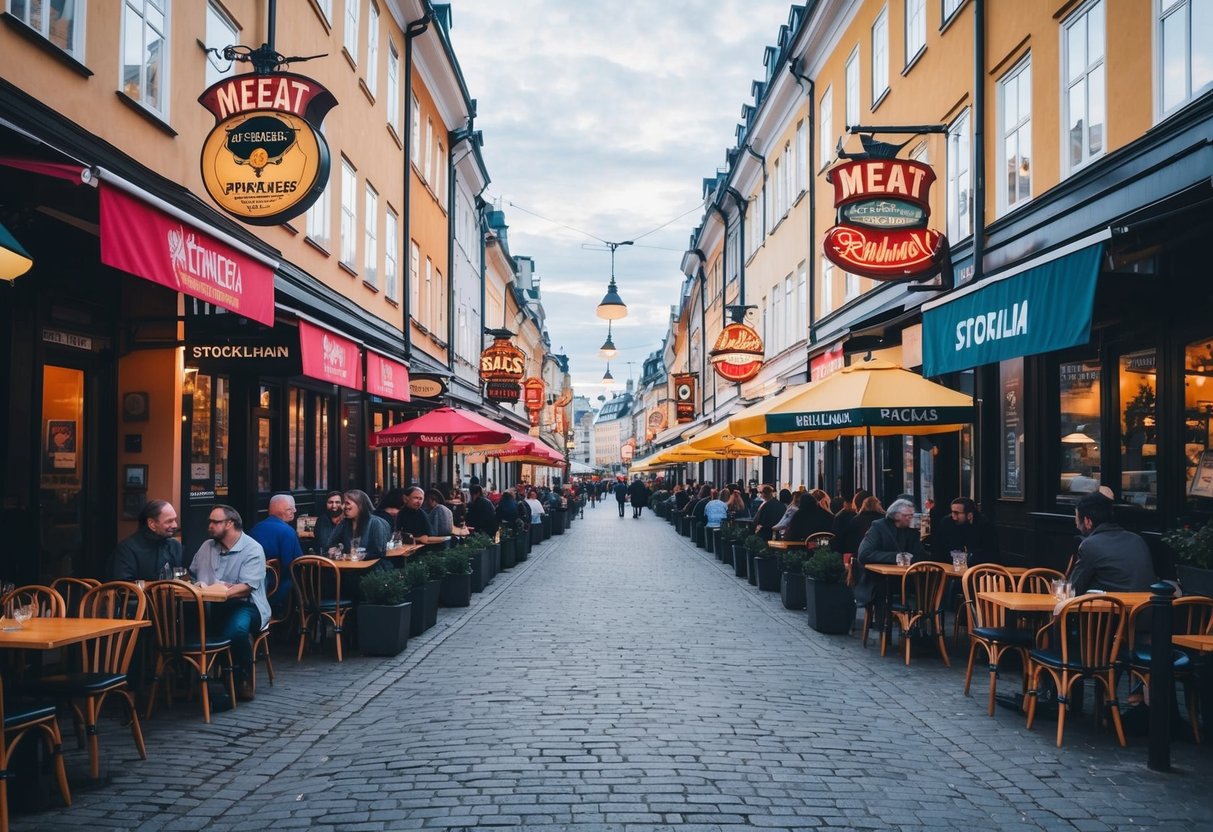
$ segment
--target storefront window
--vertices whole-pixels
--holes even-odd
[[[226,377],[218,376],[214,379],[215,394],[214,401],[214,455],[213,459],[214,475],[214,489],[216,496],[226,496],[229,492],[229,480],[227,476],[227,469],[230,429],[230,381]]]
[[[1156,350],[1152,348],[1122,356],[1119,363],[1119,382],[1121,430],[1121,500],[1145,508],[1156,508],[1158,487],[1157,474],[1157,427]]]
[[[345,459],[343,471],[346,489],[365,489],[365,472],[362,467],[362,413],[359,392],[342,388],[341,395],[342,435],[339,441],[344,449]]]
[[[1100,400],[1100,363],[1096,360],[1062,362],[1059,367],[1060,414],[1060,476],[1058,502],[1073,504],[1084,494],[1095,491],[1100,485],[1101,461]]]
[[[288,395],[288,414],[289,424],[288,447],[289,470],[288,474],[291,490],[297,490],[303,487],[303,473],[305,469],[305,456],[304,451],[307,436],[306,423],[305,391],[297,388],[291,388]]]
[[[313,482],[316,490],[328,490],[330,450],[329,417],[330,410],[328,397],[318,395],[314,404],[314,411],[316,439]]]
[[[190,435],[190,497],[205,498],[228,495],[229,486],[227,470],[230,429],[230,382],[228,378],[188,369],[182,393],[187,397]]]
[[[1213,391],[1213,340],[1203,339],[1186,345],[1184,358],[1185,376],[1184,425],[1185,480],[1190,509],[1208,510],[1209,500],[1213,498]]]
[[[288,427],[289,485],[291,490],[326,490],[330,479],[329,470],[330,448],[329,419],[332,397],[323,393],[292,387],[288,395]]]

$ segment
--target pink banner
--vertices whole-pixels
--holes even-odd
[[[408,368],[403,364],[368,350],[367,357],[367,366],[366,389],[371,394],[403,402],[410,401]]]
[[[274,275],[270,268],[195,228],[185,224],[131,196],[102,183],[100,189],[101,259],[105,264],[223,308],[269,326],[274,324]]]
[[[303,375],[354,389],[359,389],[360,351],[356,343],[329,331],[301,320],[299,326]]]

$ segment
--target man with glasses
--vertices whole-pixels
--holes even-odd
[[[931,547],[936,559],[946,561],[948,553],[955,551],[968,552],[970,565],[1001,563],[995,525],[979,514],[975,502],[967,497],[957,497],[951,502],[949,515],[940,519],[931,532]]]
[[[885,517],[872,523],[858,548],[856,558],[861,565],[880,563],[896,563],[898,553],[911,553],[915,562],[926,559],[917,529],[910,528],[916,512],[913,503],[905,499],[897,499],[888,508]],[[854,589],[856,604],[865,605],[873,601],[880,585],[880,577],[864,569]]]
[[[231,506],[217,505],[212,507],[208,520],[208,538],[196,552],[190,567],[193,578],[203,585],[223,584],[226,588],[227,600],[213,605],[212,621],[224,639],[230,639],[239,702],[253,700],[251,676],[253,662],[251,635],[260,633],[263,623],[270,621],[270,609],[265,592],[266,557],[261,545],[249,535],[243,534],[241,515]]]

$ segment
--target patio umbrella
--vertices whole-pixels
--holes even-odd
[[[458,447],[482,445],[500,445],[508,442],[512,437],[506,429],[487,419],[469,411],[443,406],[415,419],[400,423],[371,435],[371,447],[445,447],[448,453],[450,480],[454,481],[454,449]]]
[[[719,451],[732,457],[768,455],[768,451],[752,441],[737,436],[731,429],[727,420],[689,439],[684,445],[689,448],[697,450]]]

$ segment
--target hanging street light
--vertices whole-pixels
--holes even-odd
[[[612,358],[618,353],[612,339],[612,321],[608,321],[608,336],[599,350],[599,356],[609,361]]]
[[[611,386],[614,382],[614,378],[610,371],[609,363],[608,363],[606,371],[602,379],[602,383],[606,386]]]
[[[597,308],[596,313],[598,317],[609,320],[621,319],[627,316],[628,311],[617,290],[614,271],[615,253],[618,247],[633,244],[633,240],[618,242],[605,242],[611,253],[611,272],[607,292]]]
[[[0,223],[0,280],[13,280],[23,274],[31,268],[33,264],[32,258],[11,233]]]

